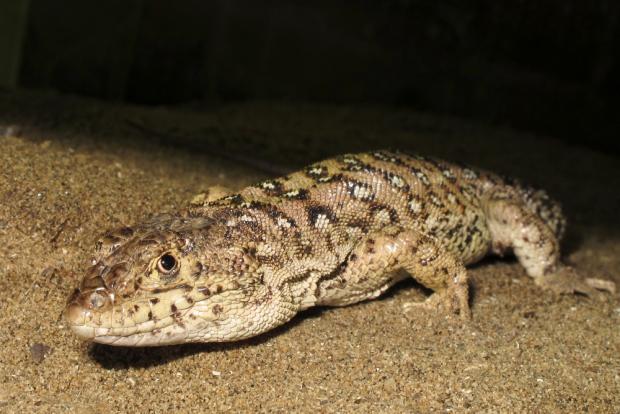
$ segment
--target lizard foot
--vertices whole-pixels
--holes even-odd
[[[616,291],[615,283],[609,280],[594,278],[582,278],[576,270],[569,266],[561,266],[555,273],[535,278],[535,283],[545,289],[547,289],[559,294],[565,294],[580,293],[592,297],[603,299],[604,295],[601,294],[600,290],[614,294]]]
[[[459,284],[442,292],[433,293],[430,297],[423,301],[419,302],[407,302],[402,305],[404,311],[407,313],[414,309],[417,310],[437,312],[444,312],[451,316],[457,313],[463,321],[471,321],[471,311],[469,305],[469,296],[467,284]]]

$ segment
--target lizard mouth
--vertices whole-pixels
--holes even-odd
[[[115,300],[114,292],[107,288],[104,279],[98,276],[91,278],[76,289],[69,299],[64,311],[63,316],[69,327],[80,339],[100,343],[118,346],[155,346],[186,342],[188,332],[183,324],[173,323],[180,315],[172,315],[164,311],[166,304],[159,301],[144,299],[126,302]]]
[[[124,308],[117,309],[113,307],[104,312],[94,311],[92,302],[103,300],[107,303],[111,300],[101,291],[94,291],[89,293],[78,295],[79,298],[87,298],[88,306],[83,306],[81,299],[69,303],[64,312],[64,318],[73,332],[82,340],[117,346],[155,346],[173,344],[185,342],[187,338],[187,332],[185,328],[174,324],[171,315],[156,321],[152,320],[138,321],[129,316]],[[102,300],[99,295],[104,296]]]
[[[160,334],[172,327],[173,317],[165,317],[156,321],[148,319],[135,318],[129,315],[126,307],[112,307],[113,296],[108,294],[103,290],[96,290],[91,292],[73,293],[78,296],[67,305],[64,311],[64,319],[68,324],[70,329],[82,340],[114,345],[137,346],[135,345],[147,346],[160,345]],[[96,308],[104,308],[103,312]],[[152,315],[152,311],[148,310],[148,314]]]

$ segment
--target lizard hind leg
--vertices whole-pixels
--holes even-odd
[[[581,278],[574,269],[561,263],[559,241],[555,231],[543,218],[536,214],[521,200],[517,194],[500,190],[493,193],[485,199],[483,203],[489,227],[493,241],[493,250],[498,253],[502,253],[508,249],[512,250],[520,263],[539,286],[557,293],[580,293],[592,296],[599,296],[597,289],[615,293],[615,284],[611,281],[594,278]]]

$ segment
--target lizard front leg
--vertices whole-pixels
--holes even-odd
[[[438,244],[431,238],[415,231],[396,227],[389,227],[364,238],[351,252],[338,275],[322,284],[318,304],[333,305],[345,305],[378,296],[399,279],[397,275],[399,270],[404,270],[420,283],[434,291],[433,295],[424,302],[407,304],[406,308],[417,306],[436,309],[442,307],[459,314],[464,319],[470,319],[470,311],[468,301],[468,280],[465,266],[443,247]]]

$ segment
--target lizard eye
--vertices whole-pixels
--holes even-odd
[[[175,257],[171,253],[166,253],[159,258],[157,266],[158,270],[162,273],[168,274],[176,268],[178,263]]]

